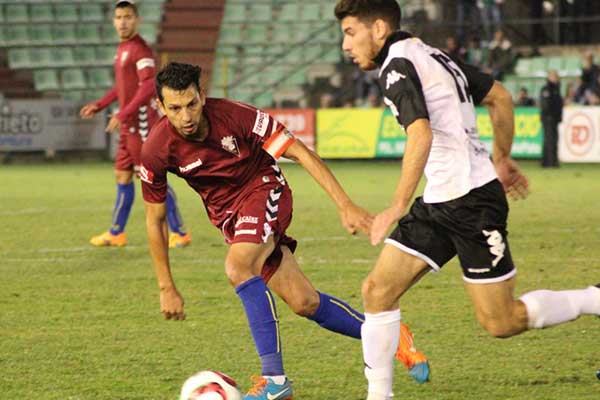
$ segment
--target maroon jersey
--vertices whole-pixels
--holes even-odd
[[[165,202],[167,190],[167,172],[173,173],[184,179],[202,198],[210,219],[215,226],[220,227],[248,196],[258,188],[273,184],[286,185],[285,180],[275,160],[280,157],[295,139],[287,129],[264,112],[253,107],[224,99],[208,98],[202,112],[209,123],[209,132],[207,138],[201,142],[189,141],[182,137],[172,126],[165,116],[156,123],[142,149],[140,173],[144,199],[149,202],[160,203]]]
[[[156,74],[155,61],[152,51],[141,36],[137,35],[129,40],[120,43],[117,49],[114,67],[115,85],[105,96],[96,103],[101,110],[118,98],[119,112],[116,116],[122,123],[122,133],[139,133],[142,137],[146,137],[152,125],[158,118],[155,101],[154,79]]]

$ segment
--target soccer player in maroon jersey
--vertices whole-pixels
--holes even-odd
[[[88,104],[81,109],[80,114],[83,118],[91,118],[117,99],[119,104],[119,112],[112,116],[106,128],[107,132],[120,131],[119,143],[115,164],[115,173],[117,184],[117,199],[114,207],[112,225],[110,230],[92,238],[89,243],[96,246],[124,246],[127,242],[124,231],[135,196],[133,176],[139,168],[141,147],[151,128],[158,118],[155,101],[154,78],[156,74],[153,52],[136,30],[140,21],[135,3],[129,0],[122,0],[115,3],[113,23],[120,40],[115,59],[114,69],[115,73],[115,85],[99,101]],[[169,187],[167,200],[168,208],[168,220],[172,233],[169,240],[170,247],[184,247],[190,243],[191,237],[184,227],[178,210],[174,191]]]
[[[157,75],[156,84],[159,106],[165,115],[154,127],[142,150],[140,173],[145,204],[150,248],[159,284],[161,313],[168,319],[184,320],[183,298],[177,290],[170,271],[165,221],[168,171],[182,178],[202,197],[211,223],[222,231],[229,248],[225,261],[226,274],[244,305],[253,337],[262,362],[262,375],[244,398],[248,400],[266,399],[273,400],[292,399],[293,392],[283,368],[276,307],[270,289],[280,296],[296,313],[314,321],[326,329],[359,339],[364,316],[339,299],[317,291],[301,270],[293,255],[297,242],[286,234],[292,215],[292,193],[276,161],[282,155],[302,165],[323,188],[336,204],[343,224],[350,233],[368,232],[372,216],[351,201],[322,160],[299,141],[281,124],[264,112],[248,105],[224,99],[207,98],[199,84],[200,67],[185,64],[171,63]]]

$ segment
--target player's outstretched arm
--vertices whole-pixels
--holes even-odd
[[[421,178],[428,158],[431,147],[433,135],[429,124],[429,120],[425,118],[421,118],[416,120],[407,127],[407,143],[405,153],[403,157],[401,177],[397,186],[391,206],[376,216],[373,223],[370,234],[371,244],[376,245],[382,241],[386,235],[391,225],[397,222],[406,212],[406,210],[414,194]]]
[[[492,87],[482,102],[488,109],[492,123],[494,136],[493,155],[494,164],[500,181],[503,185],[506,192],[514,199],[525,198],[528,194],[528,180],[521,172],[516,163],[511,156],[511,151],[514,135],[514,106],[511,94],[498,82],[494,82]]]
[[[286,150],[283,156],[300,164],[315,180],[326,192],[332,199],[336,205],[344,226],[350,234],[354,234],[358,230],[368,234],[372,220],[371,215],[365,210],[354,203],[345,192],[331,171],[319,156],[309,149],[300,140],[295,140],[293,144]]]
[[[185,319],[184,307],[184,302],[182,297],[177,290],[171,274],[168,255],[168,231],[166,221],[166,203],[153,203],[145,201],[146,217],[146,223],[150,250],[154,265],[160,291],[160,304],[161,312],[166,319],[182,320]]]

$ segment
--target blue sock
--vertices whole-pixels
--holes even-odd
[[[177,198],[173,189],[167,184],[167,196],[166,200],[167,212],[167,219],[169,227],[171,231],[178,234],[182,236],[186,234],[186,230],[184,226],[183,221],[179,212],[177,205]]]
[[[236,292],[240,298],[244,306],[252,334],[257,350],[262,362],[262,376],[284,375],[279,328],[274,298],[261,277],[257,276],[243,283],[236,288]]]
[[[314,321],[324,328],[337,333],[354,338],[361,339],[361,327],[364,321],[364,315],[358,312],[341,300],[319,292],[320,302],[319,307],[313,316],[307,318]]]
[[[124,231],[134,201],[135,193],[134,183],[132,182],[126,184],[117,184],[117,197],[112,216],[112,225],[110,230],[110,234],[117,235]]]

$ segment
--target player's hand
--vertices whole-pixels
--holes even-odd
[[[111,133],[118,133],[119,129],[120,129],[121,123],[119,119],[114,115],[113,115],[105,129],[106,132]]]
[[[364,209],[360,207],[353,203],[348,203],[341,211],[341,216],[343,225],[350,234],[354,235],[358,231],[363,233],[368,234],[373,221],[373,217]]]
[[[180,294],[175,287],[160,289],[160,306],[161,312],[166,319],[179,320],[184,320],[186,316],[184,312],[184,302],[183,298]]]
[[[375,216],[370,232],[370,241],[373,246],[377,245],[384,239],[388,232],[391,225],[397,223],[402,216],[404,212],[404,208],[390,207]]]
[[[529,184],[527,178],[523,175],[515,161],[511,157],[506,157],[498,160],[494,160],[495,168],[499,179],[503,186],[506,193],[514,200],[525,199],[529,193]]]
[[[94,117],[97,112],[99,111],[99,107],[95,104],[94,103],[90,103],[81,108],[80,113],[81,118],[85,119],[89,119]]]

